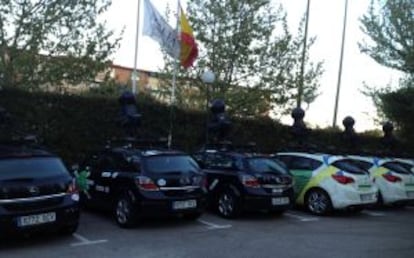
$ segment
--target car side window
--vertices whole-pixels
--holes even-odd
[[[192,155],[192,157],[198,164],[201,168],[205,168],[206,166],[204,158],[204,154],[202,153],[196,153]]]
[[[116,169],[116,166],[115,161],[113,157],[110,156],[112,155],[106,154],[101,156],[98,162],[98,166],[99,170],[106,170],[111,171]]]
[[[208,168],[221,169],[232,169],[234,168],[233,159],[230,157],[226,155],[218,153],[213,153],[215,154],[207,154],[206,157],[205,163]]]
[[[290,168],[290,164],[291,158],[290,156],[283,155],[279,155],[275,157],[277,158],[276,159],[280,161],[286,165],[284,166],[288,166],[286,167]]]
[[[296,170],[315,170],[322,165],[322,162],[313,159],[302,157],[292,157],[291,161],[289,165],[289,169]]]
[[[121,153],[113,153],[112,157],[114,164],[114,169],[123,172],[135,172],[139,169],[136,169],[140,166],[134,166],[133,162],[129,162],[127,158]]]

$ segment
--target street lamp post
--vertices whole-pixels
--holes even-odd
[[[209,124],[209,108],[210,96],[209,85],[214,83],[215,79],[215,75],[212,71],[208,70],[207,70],[201,75],[201,79],[204,84],[205,84],[206,90],[206,143],[205,141],[206,147],[209,141],[208,122]]]

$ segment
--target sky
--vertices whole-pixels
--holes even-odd
[[[382,87],[390,83],[397,84],[399,73],[379,65],[367,55],[360,53],[358,43],[367,38],[360,29],[360,18],[366,11],[371,0],[348,0],[348,15],[342,75],[337,124],[341,126],[343,118],[350,115],[356,120],[355,129],[360,132],[365,130],[382,129],[376,122],[376,110],[371,100],[361,93],[364,83],[371,86]],[[308,34],[310,36],[316,36],[316,41],[310,52],[311,60],[316,61],[322,60],[324,64],[324,73],[320,80],[320,95],[306,110],[305,121],[313,127],[326,127],[332,125],[337,84],[342,34],[345,0],[311,0]],[[112,6],[103,18],[107,20],[109,27],[118,32],[124,29],[123,36],[120,47],[114,57],[114,64],[133,67],[134,59],[137,11],[137,0],[113,0]],[[151,71],[159,71],[163,65],[163,58],[158,44],[150,38],[140,34],[138,48],[138,68]],[[288,16],[288,22],[292,33],[296,32],[299,22],[306,10],[307,0],[272,0],[272,4],[282,4]],[[163,15],[167,5],[175,9],[177,0],[150,0]],[[286,117],[281,121],[290,125],[293,119]],[[141,11],[140,18],[142,20],[143,0],[141,0]],[[181,4],[185,7],[187,1],[183,0]]]

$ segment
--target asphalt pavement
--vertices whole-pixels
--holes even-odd
[[[61,258],[86,257],[91,258],[128,257],[195,257],[199,258],[208,257],[222,258],[236,257],[240,258],[249,257],[328,257],[332,258],[347,257],[414,257],[414,206],[401,209],[387,208],[363,211],[357,214],[341,212],[325,217],[319,217],[300,210],[291,210],[280,216],[259,213],[247,214],[236,220],[227,220],[208,212],[196,221],[186,221],[182,219],[167,219],[149,220],[134,229],[122,229],[118,227],[111,216],[95,212],[88,211],[82,212],[81,223],[78,231],[71,236],[39,235],[0,242],[0,258],[10,258],[57,257]]]

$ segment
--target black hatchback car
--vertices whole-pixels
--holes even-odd
[[[293,201],[294,194],[292,177],[287,169],[283,164],[271,159],[266,156],[239,152],[215,150],[205,150],[195,153],[193,156],[197,161],[207,176],[209,205],[215,209],[220,215],[226,218],[235,218],[244,210],[257,211],[266,210],[272,213],[281,214],[286,210],[290,208]]]
[[[136,224],[140,218],[149,217],[162,217],[174,215],[190,219],[197,219],[204,210],[206,199],[205,177],[192,157],[180,151],[141,149],[130,147],[116,147],[107,149],[92,156],[80,167],[88,167],[89,172],[87,196],[82,195],[86,205],[112,210],[120,227],[130,227]]]
[[[36,231],[58,231],[68,234],[75,232],[78,226],[79,216],[79,195],[74,180],[64,165],[60,158],[44,150],[19,146],[4,146],[0,145],[0,237],[4,237],[15,233],[26,233]]]

